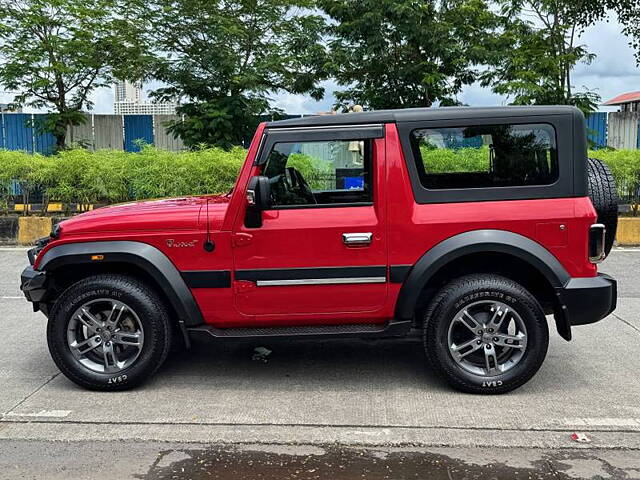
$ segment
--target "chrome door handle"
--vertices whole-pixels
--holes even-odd
[[[372,241],[372,235],[371,231],[366,233],[342,233],[343,243],[347,246],[363,246],[370,245]]]

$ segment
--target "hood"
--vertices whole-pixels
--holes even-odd
[[[208,195],[202,196],[174,198],[135,202],[104,207],[78,215],[61,223],[61,231],[63,235],[80,233],[99,232],[192,230],[205,227],[207,199],[209,204],[208,209],[210,221],[210,229],[215,230],[220,229],[230,198],[225,195]]]

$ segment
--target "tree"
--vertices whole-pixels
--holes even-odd
[[[636,56],[637,62],[640,66],[640,2],[637,0],[575,0],[575,9],[578,13],[581,22],[587,26],[601,20],[608,18],[609,12],[612,11],[616,13],[622,26],[622,33],[630,37],[630,44],[636,51]]]
[[[595,57],[585,45],[579,44],[579,38],[585,29],[608,15],[608,9],[613,8],[619,15],[627,34],[640,38],[640,7],[636,0],[609,0],[605,1],[585,0],[500,0],[503,17],[503,29],[498,41],[499,46],[488,63],[492,66],[481,77],[481,84],[492,88],[498,94],[512,96],[514,104],[560,104],[575,105],[586,113],[595,110],[600,98],[598,94],[584,87],[577,92],[570,76],[577,63],[591,63]]]
[[[151,9],[151,26],[148,36],[158,48],[160,54],[154,76],[167,85],[151,94],[157,99],[179,101],[178,113],[185,114],[185,122],[173,122],[169,128],[189,146],[208,144],[228,148],[241,143],[254,130],[258,114],[266,113],[270,108],[270,95],[278,92],[307,93],[317,100],[323,97],[323,90],[317,83],[327,76],[323,70],[325,50],[321,42],[321,35],[325,20],[311,10],[313,6],[312,0],[252,0],[228,1],[193,0],[156,0]]]
[[[67,127],[85,121],[81,110],[93,107],[88,95],[95,89],[110,84],[116,77],[123,78],[130,75],[140,75],[134,68],[138,59],[144,58],[144,51],[135,22],[128,19],[126,2],[119,4],[117,0],[0,0],[0,84],[9,90],[18,92],[13,101],[16,105],[47,109],[50,113],[45,122],[35,127],[55,135],[57,148],[64,147]]]
[[[417,1],[413,0],[320,0],[319,4],[333,20],[331,27],[331,73],[345,89],[336,93],[338,104],[343,108],[354,102],[373,109],[431,106],[436,100],[446,105],[457,104],[456,96],[463,86],[474,82],[477,73],[473,66],[483,61],[492,40],[490,34],[498,20],[484,0]]]

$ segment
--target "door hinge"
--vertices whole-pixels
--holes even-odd
[[[234,287],[235,293],[241,294],[244,293],[248,293],[248,292],[253,290],[257,287],[256,283],[250,281],[242,280],[237,280],[239,281],[234,281]]]
[[[238,247],[247,245],[251,243],[253,239],[253,235],[246,233],[235,233],[233,236],[232,245]]]

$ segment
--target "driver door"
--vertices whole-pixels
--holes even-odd
[[[351,127],[347,130],[280,133],[268,133],[254,174],[268,176],[273,206],[262,212],[262,225],[255,228],[247,227],[243,215],[239,215],[234,226],[235,303],[239,314],[253,316],[269,323],[291,324],[293,317],[298,324],[357,322],[369,322],[379,316],[387,300],[387,250],[384,172],[384,142],[381,129]]]

